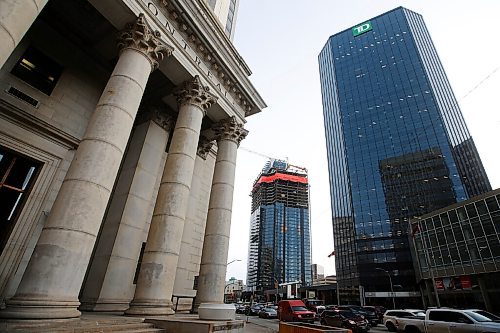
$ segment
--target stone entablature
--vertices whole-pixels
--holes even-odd
[[[199,1],[192,1],[186,2],[178,0],[140,0],[146,13],[152,17],[161,27],[165,36],[172,38],[179,46],[176,51],[182,52],[199,67],[203,75],[230,104],[241,109],[245,117],[256,113],[266,106],[264,102],[250,82],[247,75],[252,74],[225,34],[217,29],[214,15],[209,15],[204,4],[200,5]],[[186,10],[193,11],[197,14],[191,17],[201,16],[205,19],[198,22],[188,21],[185,15],[180,14]],[[204,30],[203,39],[198,32],[200,28]],[[208,36],[212,37],[209,45],[206,41]],[[208,26],[201,27],[202,22]]]

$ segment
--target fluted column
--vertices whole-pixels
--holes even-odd
[[[6,61],[32,24],[48,1],[49,0],[0,0],[0,40],[3,44],[0,48],[0,68],[4,65]]]
[[[81,313],[76,309],[79,305],[78,296],[91,254],[130,133],[149,75],[158,65],[158,61],[171,54],[173,48],[163,45],[158,38],[160,32],[151,32],[142,14],[135,22],[127,26],[127,30],[120,35],[119,44],[121,50],[119,59],[99,101],[61,187],[15,296],[7,302],[7,308],[0,312],[0,316],[6,318],[48,319],[78,317]]]
[[[176,96],[179,106],[179,112],[167,157],[144,253],[134,298],[125,314],[132,315],[164,315],[173,314],[171,299],[181,243],[183,230],[193,173],[202,119],[206,111],[215,101],[215,97],[209,93],[208,88],[203,86],[198,76],[192,80],[188,81]]]
[[[218,147],[211,192],[202,255],[196,300],[196,304],[209,303],[223,303],[229,241],[235,173],[237,150],[238,146],[242,139],[246,137],[248,131],[232,117],[217,124],[213,129],[216,134],[217,143]],[[202,318],[201,306],[199,310],[201,319],[232,319],[230,318]]]

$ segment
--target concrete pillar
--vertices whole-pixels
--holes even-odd
[[[233,117],[222,121],[212,127],[216,135],[218,148],[213,179],[206,225],[196,300],[196,304],[200,305],[198,311],[201,319],[234,319],[234,310],[232,318],[205,318],[202,311],[203,303],[224,303],[224,292],[230,231],[237,149],[240,142],[249,133]],[[209,313],[214,312],[211,305],[211,309]]]
[[[436,295],[433,293],[434,289],[433,285],[433,280],[431,279],[425,279],[425,288],[428,300],[428,302],[429,306],[434,307],[436,306]]]
[[[177,99],[179,106],[179,112],[169,149],[147,240],[144,254],[136,287],[134,299],[125,314],[131,315],[168,315],[173,313],[171,300],[185,219],[202,121],[206,111],[215,101],[214,96],[208,92],[208,87],[203,86],[197,75],[193,80],[189,80],[177,94]]]
[[[492,312],[494,311],[493,307],[492,307],[488,292],[484,279],[484,275],[478,275],[478,285],[479,285],[484,304],[487,311]]]
[[[2,47],[0,47],[0,68],[4,65],[6,61],[32,24],[48,1],[49,0],[0,0],[0,40],[2,43]]]
[[[145,112],[139,120],[140,124],[135,126],[120,174],[106,216],[103,226],[80,299],[81,303],[80,310],[110,312],[123,312],[127,309],[134,295],[135,286],[133,282],[144,236],[144,228],[148,227],[149,218],[157,177],[161,170],[163,157],[173,122],[173,118],[169,116],[162,110],[155,108]]]
[[[78,296],[100,226],[131,130],[149,75],[163,57],[171,54],[172,48],[164,45],[158,40],[159,32],[154,33],[147,27],[143,14],[135,22],[127,26],[127,30],[121,34],[119,45],[121,49],[120,57],[91,118],[86,131],[73,159],[15,296],[7,302],[7,308],[0,312],[0,317],[34,319],[69,318],[77,317],[81,314],[77,309],[79,305]]]

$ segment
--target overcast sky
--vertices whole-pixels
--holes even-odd
[[[329,36],[397,7],[402,6],[422,14],[478,149],[493,188],[500,187],[499,155],[500,131],[500,23],[500,0],[423,0],[403,1],[381,0],[240,0],[234,44],[253,72],[250,79],[269,106],[261,113],[249,117],[246,126],[250,133],[240,146],[274,158],[288,158],[289,163],[308,168],[311,194],[312,262],[324,266],[326,274],[335,274],[334,259],[326,256],[333,251],[333,240],[327,162],[317,57]],[[238,153],[229,254],[229,260],[241,259],[228,265],[227,276],[246,280],[246,271],[251,201],[249,196],[253,183],[266,161],[264,157],[240,149]]]

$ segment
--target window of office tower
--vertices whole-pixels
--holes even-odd
[[[0,215],[0,254],[2,253],[7,243],[9,237],[21,212],[23,206],[34,183],[39,170],[41,166],[41,163],[24,156],[20,155],[1,146],[0,147],[0,200],[1,204]]]

